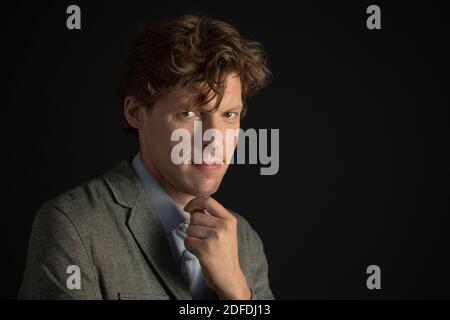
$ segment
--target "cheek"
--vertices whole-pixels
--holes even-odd
[[[152,119],[152,121],[148,121],[144,129],[145,143],[154,155],[158,158],[167,158],[167,152],[170,158],[170,154],[171,142],[171,135],[172,129],[165,125],[163,119],[157,120]]]
[[[230,130],[229,136],[226,135],[228,134],[224,134],[224,142],[227,146],[225,147],[229,149],[228,150],[234,151],[236,148],[238,144],[239,140],[239,131],[240,127],[238,126],[236,127],[228,129]]]
[[[161,138],[165,146],[162,146],[162,150],[164,150],[164,157],[169,158],[170,164],[177,166],[178,169],[182,170],[188,167],[184,162],[190,161],[193,150],[193,126],[188,123],[182,123],[174,121],[169,121],[165,127],[164,138]],[[171,159],[172,155],[172,151],[175,151],[176,157],[181,156],[183,160],[182,164],[176,164]],[[172,140],[172,135],[176,130],[182,130],[184,136],[180,137],[180,133],[179,131],[175,137],[174,135],[174,140]],[[180,147],[183,149],[182,153],[176,153],[180,151]]]
[[[149,137],[156,141],[154,142],[164,149],[170,146],[172,133],[175,128],[171,122],[166,118],[159,118],[154,120],[151,124],[151,128],[148,128],[151,136]]]

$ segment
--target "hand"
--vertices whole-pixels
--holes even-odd
[[[206,284],[217,293],[220,299],[251,299],[251,293],[244,275],[240,267],[238,255],[237,224],[237,219],[221,205],[217,201],[210,197],[196,197],[187,204],[183,210],[191,213],[190,224],[187,230],[187,237],[185,240],[185,247],[198,258],[201,266]],[[208,214],[205,214],[205,209]]]

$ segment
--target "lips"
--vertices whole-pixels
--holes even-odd
[[[207,172],[211,172],[218,171],[221,167],[223,165],[223,161],[203,161],[203,163],[201,164],[194,164],[194,167],[202,171]]]
[[[202,164],[209,165],[220,165],[224,163],[224,161],[222,160],[204,160]]]
[[[193,159],[192,162],[193,164],[198,165],[221,165],[225,163],[225,160],[220,159],[208,158],[203,158],[201,163],[195,163],[195,162]]]

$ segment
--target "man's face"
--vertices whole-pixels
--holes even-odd
[[[240,129],[240,116],[243,106],[241,95],[241,82],[237,74],[231,73],[227,78],[225,94],[218,108],[212,111],[216,101],[216,97],[206,105],[193,109],[187,103],[188,99],[185,92],[181,91],[169,92],[160,97],[149,111],[143,111],[143,125],[139,131],[140,149],[141,155],[149,169],[155,174],[160,183],[168,184],[177,191],[194,196],[205,195],[210,195],[216,192],[228,167],[228,161],[237,144],[237,138],[226,140],[226,129]],[[174,164],[171,157],[173,147],[180,141],[171,141],[171,136],[175,129],[185,129],[190,133],[191,141],[191,153],[183,155],[191,159],[191,163]],[[202,164],[194,164],[194,127],[194,121],[201,121],[202,132],[195,132],[195,134],[201,134],[202,145],[200,146],[202,156],[205,147],[212,143],[217,151],[220,147],[223,152],[214,152],[213,157],[203,158]],[[222,142],[214,137],[213,141],[203,141],[203,132],[209,129],[215,129],[221,132]]]

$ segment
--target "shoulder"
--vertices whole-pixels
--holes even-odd
[[[97,208],[103,205],[111,197],[106,184],[101,176],[92,179],[62,193],[46,202],[41,206],[41,210],[57,209],[66,213],[76,212],[80,213],[84,211]]]
[[[105,182],[101,176],[87,181],[73,188],[66,191],[42,204],[39,208],[34,219],[33,229],[37,232],[43,232],[63,235],[69,233],[76,233],[82,237],[91,234],[95,234],[99,226],[99,221],[104,221],[105,213],[110,212],[107,206],[111,206],[111,195]]]
[[[128,158],[122,160],[119,164],[94,178],[87,181],[71,189],[48,201],[41,206],[41,211],[57,209],[65,213],[75,220],[81,219],[92,214],[94,212],[113,211],[116,205],[119,204],[117,195],[127,191],[132,193],[136,193],[137,178],[135,175]],[[132,197],[128,193],[127,196]]]
[[[249,247],[260,246],[262,246],[262,241],[256,230],[253,227],[249,221],[242,215],[232,210],[228,209],[235,217],[237,221],[238,233],[239,238],[243,238]]]

